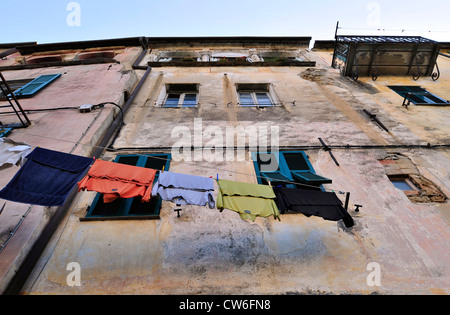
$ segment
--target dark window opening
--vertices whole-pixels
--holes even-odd
[[[87,214],[86,219],[104,219],[133,218],[137,219],[140,218],[159,219],[160,210],[162,202],[161,197],[152,197],[149,202],[141,203],[141,197],[137,197],[128,199],[124,199],[120,198],[111,203],[104,203],[102,194],[97,194]],[[168,170],[170,165],[171,155],[169,154],[156,154],[154,155],[132,155],[118,156],[114,162],[118,163],[160,170]],[[157,174],[154,182],[156,182],[158,178],[158,172]]]
[[[25,79],[23,80],[15,80],[7,81],[7,83],[12,92],[14,92],[34,80],[32,79]],[[0,83],[1,86],[0,91],[0,100],[7,100],[6,95],[2,92],[5,91],[7,95],[8,93],[8,92],[5,85],[2,83]]]

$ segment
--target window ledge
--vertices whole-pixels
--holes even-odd
[[[190,62],[180,61],[171,61],[169,62],[149,62],[147,66],[154,67],[224,67],[229,66],[252,67],[265,67],[282,66],[305,67],[316,67],[316,61],[282,61],[260,62],[252,62],[254,63],[238,61],[218,62],[208,62],[194,61]]]
[[[120,221],[141,220],[157,220],[161,219],[159,215],[142,215],[140,216],[121,216],[101,217],[83,217],[78,219],[82,222],[105,221]]]
[[[262,105],[264,106],[256,105],[244,105],[238,104],[238,108],[251,108],[262,109],[271,108],[282,107],[284,106],[280,104],[268,105]]]
[[[155,108],[172,109],[198,109],[199,107],[199,105],[191,106],[170,106],[158,105],[154,105]]]
[[[109,63],[114,64],[120,64],[120,62],[112,58],[95,58],[91,59],[81,60],[63,61],[55,62],[50,62],[35,64],[18,65],[4,66],[0,67],[0,71],[7,71],[20,70],[33,69],[51,67],[58,67],[75,66],[82,65],[101,64],[105,64]]]

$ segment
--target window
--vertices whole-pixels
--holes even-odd
[[[198,99],[199,89],[198,84],[168,84],[166,87],[166,95],[164,100],[163,107],[169,108],[190,107],[197,107],[198,103]]]
[[[248,106],[264,107],[275,106],[269,90],[269,84],[237,84],[237,90],[239,98],[239,106],[249,107]]]
[[[254,162],[255,170],[259,184],[267,184],[270,182],[272,186],[280,186],[292,188],[296,188],[316,190],[320,190],[322,185],[332,183],[332,180],[318,175],[316,173],[309,161],[307,155],[302,151],[298,151],[273,153],[266,153],[260,152],[256,153],[252,153],[252,158]]]
[[[85,220],[94,219],[117,219],[130,218],[139,219],[143,218],[152,219],[159,219],[160,210],[162,202],[161,197],[152,197],[149,202],[142,203],[140,197],[138,197],[127,199],[118,199],[111,203],[104,204],[102,194],[97,194],[92,204],[88,210],[88,213]],[[171,155],[169,154],[153,154],[151,155],[125,155],[119,156],[115,159],[115,163],[119,163],[160,170],[164,169],[169,170]],[[157,172],[154,183],[158,178],[159,174]]]
[[[416,105],[449,105],[450,103],[429,92],[421,87],[417,86],[387,86],[392,90],[404,98],[403,105],[409,105],[411,102]]]
[[[25,79],[23,80],[13,80],[7,81],[7,83],[12,92],[14,92],[34,80],[32,79]],[[5,96],[9,93],[8,92],[5,85],[2,83],[0,83],[1,87],[0,88],[0,100],[7,100]]]
[[[229,61],[231,62],[235,61],[248,62],[249,59],[247,54],[243,54],[238,52],[221,52],[217,53],[213,53],[210,58],[210,61],[215,62],[225,62]]]
[[[263,62],[290,62],[288,63],[295,62],[301,62],[306,61],[300,57],[297,56],[297,53],[291,52],[271,51],[267,51],[265,52],[261,52],[259,56],[260,61]]]
[[[407,157],[400,154],[392,154],[379,161],[384,167],[386,174],[392,185],[388,185],[387,189],[394,191],[397,189],[401,190],[412,202],[417,203],[437,202],[441,203],[446,202],[447,197],[439,187],[439,186],[420,174],[419,170],[410,158]]]
[[[165,52],[160,52],[157,58],[158,62],[197,62],[198,60],[201,56],[201,54],[197,52],[181,51],[163,51]]]
[[[391,180],[391,181],[395,187],[399,189],[404,191],[408,191],[413,189],[411,184],[409,184],[407,180],[403,179],[398,179],[394,180]]]
[[[402,190],[405,194],[410,195],[414,195],[419,193],[419,189],[417,187],[409,177],[408,175],[402,175],[392,175],[388,176],[388,177],[394,186],[398,189]]]
[[[15,81],[11,81],[14,83],[12,89],[14,94],[17,98],[21,98],[32,97],[35,95],[54,81],[62,75],[60,74],[55,74],[53,75],[43,75],[26,83],[24,82],[28,80]],[[5,95],[2,93],[0,97],[3,95],[5,99]],[[4,90],[3,86],[2,87]],[[9,82],[8,83],[9,86]]]

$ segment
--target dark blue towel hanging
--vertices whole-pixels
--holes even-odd
[[[71,190],[77,183],[94,161],[93,159],[50,150],[41,148],[36,148],[27,157],[27,161],[8,184],[0,193],[0,198],[15,202],[35,205],[48,206],[62,206]]]

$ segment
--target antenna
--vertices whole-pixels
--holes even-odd
[[[337,35],[339,27],[339,21],[337,21],[337,23],[335,33],[335,39],[337,39]]]
[[[339,27],[339,21],[337,21],[337,23],[335,33],[335,42],[333,55],[332,64],[331,66],[334,68],[336,68],[335,60],[336,58],[337,42],[337,35]]]

